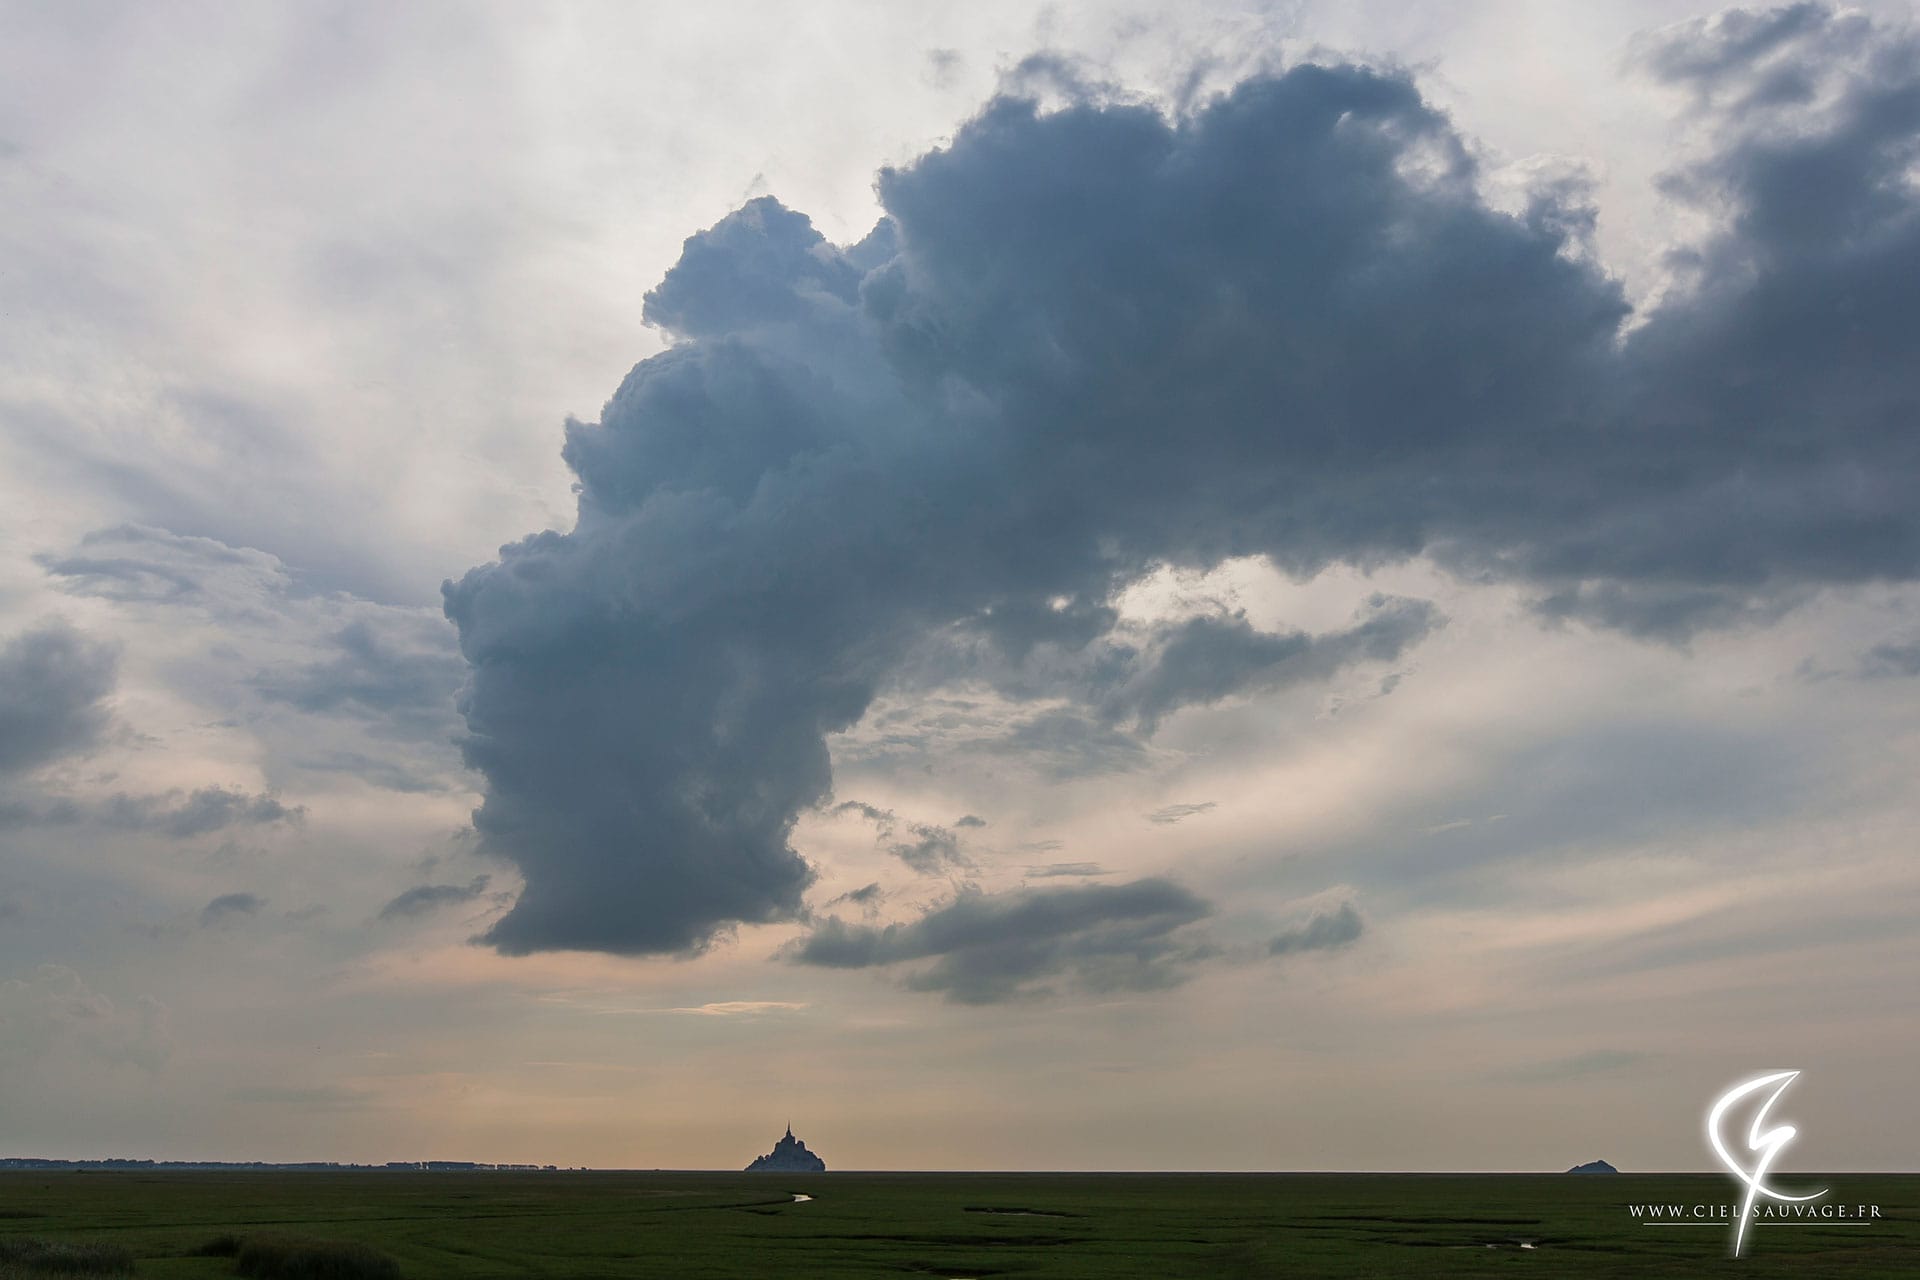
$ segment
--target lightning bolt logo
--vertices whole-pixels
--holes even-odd
[[[1767,1175],[1777,1157],[1798,1132],[1790,1123],[1766,1128],[1769,1112],[1800,1071],[1778,1072],[1754,1078],[1727,1090],[1714,1104],[1707,1118],[1707,1138],[1714,1153],[1746,1190],[1734,1232],[1733,1257],[1742,1256],[1745,1232],[1751,1219],[1755,1202],[1762,1197],[1783,1203],[1806,1202],[1828,1194],[1826,1189],[1804,1195],[1788,1195],[1767,1185]],[[1721,1131],[1728,1112],[1747,1099],[1770,1090],[1759,1106],[1745,1137],[1744,1148],[1753,1158],[1750,1166],[1730,1151]]]

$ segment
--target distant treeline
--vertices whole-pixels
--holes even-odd
[[[382,1164],[363,1164],[332,1162],[294,1162],[158,1161],[149,1159],[119,1158],[72,1160],[24,1157],[0,1158],[0,1170],[80,1170],[289,1171],[466,1171],[565,1172],[556,1165],[503,1164],[463,1161],[393,1161]]]

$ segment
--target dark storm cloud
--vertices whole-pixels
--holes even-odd
[[[1277,935],[1270,941],[1268,949],[1270,955],[1278,956],[1310,951],[1338,949],[1357,941],[1364,931],[1364,922],[1350,901],[1330,911],[1317,912],[1301,925]]]
[[[210,901],[199,914],[201,927],[215,926],[239,917],[253,916],[267,905],[267,900],[252,893],[238,892],[219,896]]]
[[[160,795],[117,795],[100,804],[94,814],[97,820],[109,826],[131,830],[143,830],[181,839],[197,836],[235,826],[299,822],[307,811],[302,806],[287,806],[273,796],[244,792],[216,786],[198,789],[183,797],[175,793]]]
[[[91,640],[65,623],[50,622],[26,631],[0,645],[0,777],[33,769],[65,756],[86,751],[97,743],[110,723],[105,701],[114,690],[117,676],[117,650],[110,645]]]
[[[1193,964],[1213,953],[1205,943],[1182,936],[1180,930],[1211,915],[1212,907],[1182,887],[1163,879],[1147,879],[1119,885],[1013,890],[993,895],[971,890],[909,923],[883,926],[848,924],[833,916],[820,923],[789,954],[796,963],[835,968],[883,967],[933,961],[908,973],[905,984],[914,990],[938,992],[958,1003],[983,1004],[1044,993],[1048,982],[1065,977],[1090,992],[1163,989],[1184,982]]]
[[[417,917],[447,906],[476,900],[484,894],[490,882],[490,877],[481,874],[466,885],[441,884],[416,886],[401,893],[386,904],[377,915],[379,919],[386,920]]]
[[[1153,570],[1260,555],[1293,575],[1424,557],[1473,580],[1518,582],[1548,620],[1575,619],[1665,639],[1769,617],[1828,585],[1913,578],[1920,567],[1920,432],[1920,207],[1907,176],[1920,143],[1920,74],[1908,39],[1808,10],[1681,29],[1640,51],[1644,66],[1691,95],[1714,149],[1669,177],[1669,190],[1715,214],[1717,230],[1675,263],[1685,281],[1638,324],[1585,245],[1594,216],[1563,189],[1542,189],[1515,215],[1485,205],[1470,150],[1401,73],[1317,64],[1254,79],[1176,119],[1129,101],[1075,97],[1053,112],[1015,95],[995,99],[945,147],[879,177],[885,220],[862,244],[837,250],[800,215],[762,198],[692,239],[644,311],[678,343],[633,369],[595,423],[569,422],[564,455],[580,481],[577,528],[531,536],[445,590],[470,670],[464,752],[488,784],[475,824],[489,850],[519,866],[527,888],[488,937],[501,950],[693,951],[735,923],[795,919],[814,872],[788,842],[797,814],[831,795],[828,737],[857,723],[877,695],[972,682],[1032,708],[986,750],[1055,778],[1139,767],[1155,725],[1182,708],[1397,658],[1441,621],[1428,603],[1376,598],[1350,628],[1322,635],[1260,631],[1233,614],[1140,626],[1119,619],[1118,592]]]

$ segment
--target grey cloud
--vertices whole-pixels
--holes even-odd
[[[875,905],[885,896],[879,882],[873,882],[830,899],[827,905],[831,906],[845,903],[863,907]]]
[[[463,676],[458,658],[442,625],[428,629],[417,625],[379,624],[364,618],[349,623],[330,638],[331,658],[287,671],[263,673],[254,683],[264,696],[313,713],[354,713],[364,717],[403,717],[438,721],[449,715]]]
[[[237,892],[219,896],[210,901],[200,912],[200,923],[202,927],[216,926],[235,918],[255,915],[268,904],[266,899],[248,892]]]
[[[909,828],[910,840],[893,842],[888,851],[922,875],[938,874],[952,869],[970,866],[971,862],[960,848],[957,836],[947,828],[925,824],[911,824]]]
[[[1430,602],[1375,596],[1368,602],[1369,615],[1349,630],[1316,637],[1303,632],[1267,633],[1255,630],[1243,616],[1200,616],[1162,629],[1150,657],[1104,699],[1104,712],[1113,720],[1132,718],[1150,732],[1166,715],[1184,706],[1213,703],[1230,696],[1323,679],[1358,661],[1392,661],[1442,623]]]
[[[1873,646],[1861,660],[1860,674],[1869,678],[1899,677],[1904,678],[1920,676],[1920,643],[1888,643]]]
[[[65,555],[37,555],[36,561],[71,592],[123,602],[172,602],[211,596],[218,578],[237,574],[263,581],[283,581],[288,577],[285,566],[270,554],[250,549],[233,547],[210,538],[175,534],[169,530],[136,524],[125,524],[84,534],[75,550]]]
[[[892,855],[899,858],[920,875],[935,875],[951,869],[968,867],[972,864],[960,847],[958,836],[951,829],[933,824],[906,822],[907,840],[896,839],[900,819],[896,814],[859,801],[845,801],[829,810],[833,815],[854,814],[874,823],[878,829],[880,841]],[[985,826],[977,818],[972,825]]]
[[[216,786],[197,789],[183,798],[176,793],[161,795],[116,795],[98,806],[93,815],[105,825],[132,830],[146,830],[182,840],[235,826],[298,822],[306,816],[304,806],[288,806],[271,795],[252,794]]]
[[[983,828],[988,825],[987,821],[971,814],[963,816],[954,822],[953,826],[957,829],[976,828]]]
[[[105,702],[117,685],[117,650],[109,644],[93,641],[65,623],[49,622],[17,635],[0,647],[0,776],[24,772],[69,755],[84,752],[97,744],[111,720]]]
[[[334,751],[321,756],[303,757],[295,762],[299,768],[324,773],[350,774],[375,787],[400,793],[417,794],[447,791],[450,785],[436,777],[392,760],[379,758],[358,751]]]
[[[251,649],[270,656],[271,666],[229,652],[192,675],[202,696],[229,702],[235,680],[269,703],[319,715],[351,716],[387,738],[450,741],[455,728],[455,697],[465,672],[446,618],[420,608],[386,605],[338,592],[323,592],[270,553],[153,527],[125,524],[87,533],[68,554],[38,556],[38,561],[64,591],[127,605],[188,610],[217,625],[243,654]]]
[[[1338,949],[1358,941],[1364,931],[1363,919],[1350,901],[1333,910],[1317,912],[1301,925],[1278,934],[1269,942],[1269,955],[1280,956],[1303,952]]]
[[[490,877],[481,874],[466,885],[438,884],[416,886],[401,893],[386,904],[377,915],[380,920],[387,920],[417,917],[447,906],[476,900],[484,894],[490,882]]]
[[[0,799],[0,829],[35,826],[66,826],[82,822],[89,814],[78,802],[66,797],[55,797],[44,801],[31,799]]]
[[[860,801],[846,801],[837,805],[830,811],[833,815],[854,814],[874,823],[884,829],[890,829],[896,817],[894,813]]]
[[[1176,824],[1189,817],[1205,814],[1217,807],[1217,802],[1209,801],[1197,803],[1182,803],[1165,806],[1145,815],[1146,821],[1159,825],[1169,825]]]
[[[1638,322],[1584,243],[1594,216],[1563,183],[1509,215],[1483,203],[1471,149],[1401,73],[1319,64],[1254,78],[1180,116],[1055,84],[1061,108],[998,97],[942,147],[878,178],[885,219],[860,245],[829,246],[801,215],[762,198],[692,239],[645,309],[676,345],[633,369],[595,423],[569,422],[563,455],[580,482],[576,528],[530,536],[444,590],[471,672],[463,697],[466,760],[487,778],[476,827],[487,850],[517,865],[527,888],[488,937],[503,952],[584,947],[631,953],[695,950],[734,924],[796,919],[814,872],[789,843],[795,817],[832,794],[827,738],[857,724],[878,695],[982,682],[1030,710],[986,750],[1056,778],[1140,767],[1156,724],[1181,708],[1399,657],[1441,621],[1426,602],[1378,600],[1351,627],[1324,635],[1258,631],[1233,614],[1130,629],[1113,602],[1147,572],[1257,555],[1295,576],[1424,556],[1459,576],[1519,584],[1542,614],[1667,639],[1768,618],[1827,585],[1914,578],[1920,570],[1919,472],[1920,206],[1905,178],[1920,146],[1920,78],[1909,39],[1807,9],[1764,36],[1736,24],[1676,31],[1642,65],[1694,94],[1715,148],[1674,172],[1668,190],[1717,214],[1717,229],[1676,263],[1688,279]]]
[[[994,755],[1020,758],[1049,778],[1061,779],[1131,771],[1145,766],[1150,756],[1138,740],[1095,717],[1064,708],[1041,712],[1014,723],[1004,735],[972,745],[971,749]]]
[[[1107,870],[1099,864],[1090,862],[1065,862],[1058,863],[1034,865],[1026,867],[1026,875],[1031,878],[1091,877],[1109,874]]]
[[[1153,990],[1177,985],[1188,977],[1192,965],[1214,953],[1206,943],[1182,935],[1182,929],[1211,915],[1213,908],[1184,888],[1165,879],[1146,879],[1119,885],[1015,890],[994,894],[972,890],[906,924],[849,925],[834,916],[820,922],[789,954],[795,963],[851,969],[933,962],[908,973],[904,981],[910,989],[940,993],[956,1003],[985,1004],[1048,993],[1047,983],[1064,977],[1088,991]]]

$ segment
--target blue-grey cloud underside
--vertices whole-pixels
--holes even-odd
[[[93,640],[65,623],[47,622],[0,643],[0,777],[29,771],[65,756],[82,753],[96,744],[108,727],[110,717],[106,702],[117,684],[118,655],[113,645]]]
[[[377,915],[380,920],[391,920],[421,916],[445,907],[476,900],[484,894],[490,882],[490,877],[481,874],[465,885],[433,884],[416,886],[402,892],[388,902]]]
[[[1063,978],[1088,991],[1149,990],[1175,986],[1189,976],[1191,965],[1214,954],[1212,944],[1182,931],[1212,914],[1212,907],[1183,887],[1165,879],[1145,879],[1125,884],[1019,889],[992,894],[969,890],[911,922],[886,926],[850,924],[832,916],[821,922],[789,952],[796,963],[833,968],[866,968],[927,963],[908,972],[905,982],[912,989],[939,993],[958,1003],[985,1004],[1044,993],[1048,981]]]
[[[1280,956],[1303,952],[1333,950],[1350,945],[1358,940],[1364,931],[1364,921],[1352,903],[1346,902],[1331,910],[1315,913],[1302,924],[1278,934],[1269,942],[1269,955]]]
[[[1427,602],[1376,598],[1348,627],[1319,635],[1259,632],[1235,615],[1129,630],[1112,602],[1151,569],[1258,555],[1295,574],[1423,556],[1473,580],[1519,583],[1546,618],[1575,618],[1665,640],[1775,614],[1825,585],[1913,579],[1920,567],[1919,438],[1920,205],[1906,176],[1920,146],[1920,74],[1912,46],[1810,9],[1791,21],[1689,27],[1640,53],[1643,70],[1689,89],[1718,149],[1670,179],[1671,191],[1719,214],[1718,228],[1682,261],[1688,281],[1633,326],[1619,287],[1585,253],[1593,212],[1563,190],[1542,190],[1517,214],[1484,203],[1470,150],[1403,74],[1320,64],[1253,79],[1181,119],[1089,94],[1049,113],[1019,97],[996,98],[945,147],[879,176],[885,220],[857,246],[829,246],[802,215],[762,198],[693,238],[644,311],[676,344],[634,368],[595,423],[569,422],[564,454],[581,488],[576,529],[529,536],[444,591],[470,669],[465,754],[487,783],[476,824],[488,850],[518,865],[526,888],[487,937],[500,950],[693,951],[735,923],[795,920],[814,872],[789,843],[796,816],[832,793],[828,738],[858,721],[879,692],[963,679],[1046,704],[1005,747],[1056,773],[1131,767],[1127,749],[1179,708],[1395,659],[1443,622]]]

